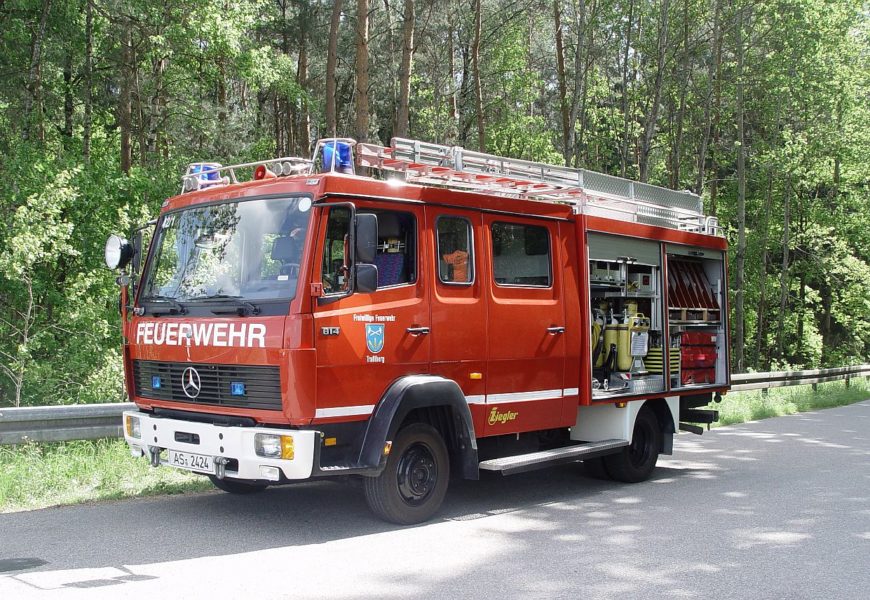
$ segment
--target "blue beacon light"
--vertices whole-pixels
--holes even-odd
[[[324,144],[323,149],[323,171],[335,171],[348,174],[354,174],[351,144],[339,141],[329,141]]]
[[[158,376],[152,376],[151,379],[151,385],[152,389],[160,389],[162,386],[162,382],[160,377]]]
[[[245,391],[245,386],[244,382],[231,382],[230,389],[231,387],[231,395],[236,396],[244,396],[246,392]]]

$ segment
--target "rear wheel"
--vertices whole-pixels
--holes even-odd
[[[383,519],[396,524],[407,525],[424,522],[434,515],[439,508],[446,493],[449,479],[449,458],[446,446],[439,432],[427,424],[415,423],[400,430],[394,442],[384,470],[378,477],[364,478],[365,497],[369,506],[374,513]]]
[[[207,475],[212,483],[219,489],[226,492],[236,494],[248,494],[260,492],[266,489],[267,485],[258,484],[254,484],[243,481],[228,478],[220,479],[213,475]]]
[[[631,483],[639,482],[648,479],[656,465],[659,452],[662,446],[662,430],[654,413],[649,407],[643,407],[637,415],[631,444],[623,449],[618,453],[603,457],[604,466],[611,477],[616,480]]]

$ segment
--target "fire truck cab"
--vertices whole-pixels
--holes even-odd
[[[673,435],[681,429],[698,433],[719,415],[705,407],[729,388],[725,241],[715,218],[703,216],[699,197],[589,171],[492,156],[455,147],[395,138],[387,147],[342,138],[318,141],[313,159],[289,158],[225,167],[215,163],[192,164],[183,178],[182,193],[164,202],[146,251],[138,234],[132,243],[113,235],[105,247],[108,266],[121,269],[126,390],[138,409],[124,413],[125,437],[134,456],[207,475],[219,489],[235,493],[257,492],[269,486],[322,477],[351,476],[361,479],[369,507],[380,517],[403,525],[427,520],[440,508],[450,477],[477,479],[481,470],[511,474],[560,463],[581,461],[595,475],[633,483],[650,477],[660,453],[671,454]],[[253,180],[242,182],[236,176],[253,169]]]

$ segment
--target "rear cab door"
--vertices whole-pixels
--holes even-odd
[[[563,426],[563,405],[567,396],[576,404],[576,390],[565,390],[566,318],[563,298],[564,272],[555,266],[563,264],[559,254],[564,250],[559,241],[559,223],[553,220],[528,218],[519,216],[483,214],[491,272],[487,280],[489,320],[489,358],[486,391],[486,435],[553,428]]]

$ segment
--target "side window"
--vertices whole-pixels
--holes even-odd
[[[416,220],[411,213],[395,211],[372,211],[378,218],[378,244],[375,259],[375,264],[378,268],[378,289],[393,286],[410,283],[416,281]]]
[[[493,274],[496,283],[502,285],[514,285],[544,287],[548,287],[552,284],[551,269],[551,254],[548,230],[544,227],[515,223],[496,222],[491,225],[493,249]]]
[[[351,212],[347,207],[338,206],[330,208],[327,223],[322,266],[322,279],[323,291],[324,295],[345,293],[348,289],[349,266],[346,262],[349,252]]]
[[[471,224],[467,219],[459,217],[445,217],[440,217],[436,220],[438,268],[440,281],[446,283],[471,283],[474,278],[473,267],[474,263]]]

